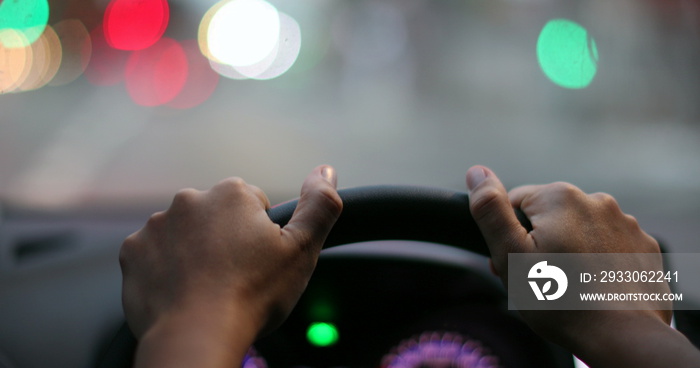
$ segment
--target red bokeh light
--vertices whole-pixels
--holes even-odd
[[[134,51],[127,62],[125,75],[127,91],[136,104],[146,106],[156,106],[168,103],[172,100],[182,91],[188,76],[188,59],[181,45],[175,40],[168,38],[163,38],[152,46],[144,50]]]
[[[182,47],[186,54],[188,62],[188,67],[189,71],[187,80],[181,92],[173,100],[168,103],[168,106],[180,109],[186,109],[194,107],[206,101],[213,93],[218,85],[219,75],[211,68],[208,60],[201,54],[197,40],[186,40],[181,42]]]
[[[167,0],[112,0],[107,7],[104,17],[104,27],[105,37],[110,46],[122,50],[141,50],[149,47],[154,44],[163,36],[169,20],[169,6]]]

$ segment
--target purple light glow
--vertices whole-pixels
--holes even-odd
[[[381,368],[417,368],[421,367],[442,368],[495,368],[499,367],[497,358],[488,352],[479,341],[467,338],[457,333],[445,332],[425,332],[417,337],[405,340],[382,359]]]
[[[248,351],[242,363],[242,368],[268,368],[267,362],[257,352],[252,346]]]

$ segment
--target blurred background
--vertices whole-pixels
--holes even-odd
[[[700,214],[700,66],[700,3],[693,0],[617,0],[613,1],[497,0],[424,1],[412,0],[333,1],[191,0],[0,0],[0,195],[6,214],[16,210],[62,212],[86,209],[163,208],[180,187],[206,188],[229,176],[240,176],[265,190],[274,203],[295,197],[306,174],[319,163],[335,165],[343,187],[377,184],[414,184],[464,189],[464,172],[473,164],[489,165],[510,186],[564,180],[590,191],[608,191],[650,231],[667,239],[670,246],[694,251]]]
[[[274,204],[296,197],[304,177],[319,163],[336,166],[341,187],[381,184],[425,185],[465,190],[464,174],[472,164],[491,166],[508,187],[567,180],[590,192],[604,191],[616,196],[623,210],[637,217],[643,227],[675,252],[698,252],[700,213],[700,3],[696,0],[303,0],[0,0],[0,367],[90,367],[123,320],[120,304],[121,275],[116,260],[122,238],[140,227],[151,212],[164,209],[180,187],[208,188],[227,176],[238,176],[264,189]]]

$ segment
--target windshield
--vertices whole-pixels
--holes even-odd
[[[295,197],[303,177],[318,163],[335,165],[344,187],[375,184],[412,184],[464,189],[464,172],[475,163],[490,165],[509,186],[560,180],[572,182],[589,192],[606,191],[617,197],[623,208],[678,238],[677,243],[689,243],[700,209],[700,103],[700,4],[691,0],[555,1],[551,0],[445,1],[280,1],[148,0],[135,10],[126,1],[34,1],[19,11],[8,1],[0,2],[0,92],[0,196],[7,205],[45,210],[154,204],[165,205],[174,192],[181,187],[207,188],[227,176],[239,176],[267,191],[273,203]]]

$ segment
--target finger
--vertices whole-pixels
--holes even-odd
[[[301,194],[298,204],[288,224],[282,229],[284,237],[297,246],[306,247],[314,247],[313,249],[319,250],[342,211],[342,202],[336,190],[337,181],[335,170],[329,166],[319,166],[308,175],[302,187]]]
[[[227,203],[237,203],[248,198],[252,200],[261,207],[261,209],[266,210],[270,208],[270,202],[263,190],[256,186],[248,184],[242,179],[239,177],[231,177],[222,180],[214,186],[208,191],[208,196],[210,200],[219,201],[223,201]]]
[[[541,191],[545,185],[524,185],[512,189],[508,192],[508,196],[512,206],[515,208],[519,208],[525,212],[525,208],[524,201],[526,205],[527,203],[526,199],[530,197],[534,194]]]
[[[550,216],[556,213],[571,211],[578,206],[585,205],[593,200],[598,200],[599,196],[598,194],[591,196],[586,194],[579,188],[567,182],[555,182],[544,185],[532,185],[515,188],[509,193],[509,197],[513,205],[519,208],[532,220],[538,216],[545,213]],[[610,205],[616,205],[616,201],[607,199],[603,201]]]
[[[252,185],[248,185],[250,191],[259,199],[265,210],[268,210],[271,206],[270,202],[266,194],[265,194],[263,190],[256,186]]]
[[[495,174],[487,168],[482,166],[474,166],[467,171],[467,185],[470,190],[470,210],[485,239],[491,253],[495,268],[501,275],[505,274],[507,256],[508,252],[525,252],[533,249],[534,245],[526,230],[517,219],[505,188]]]

